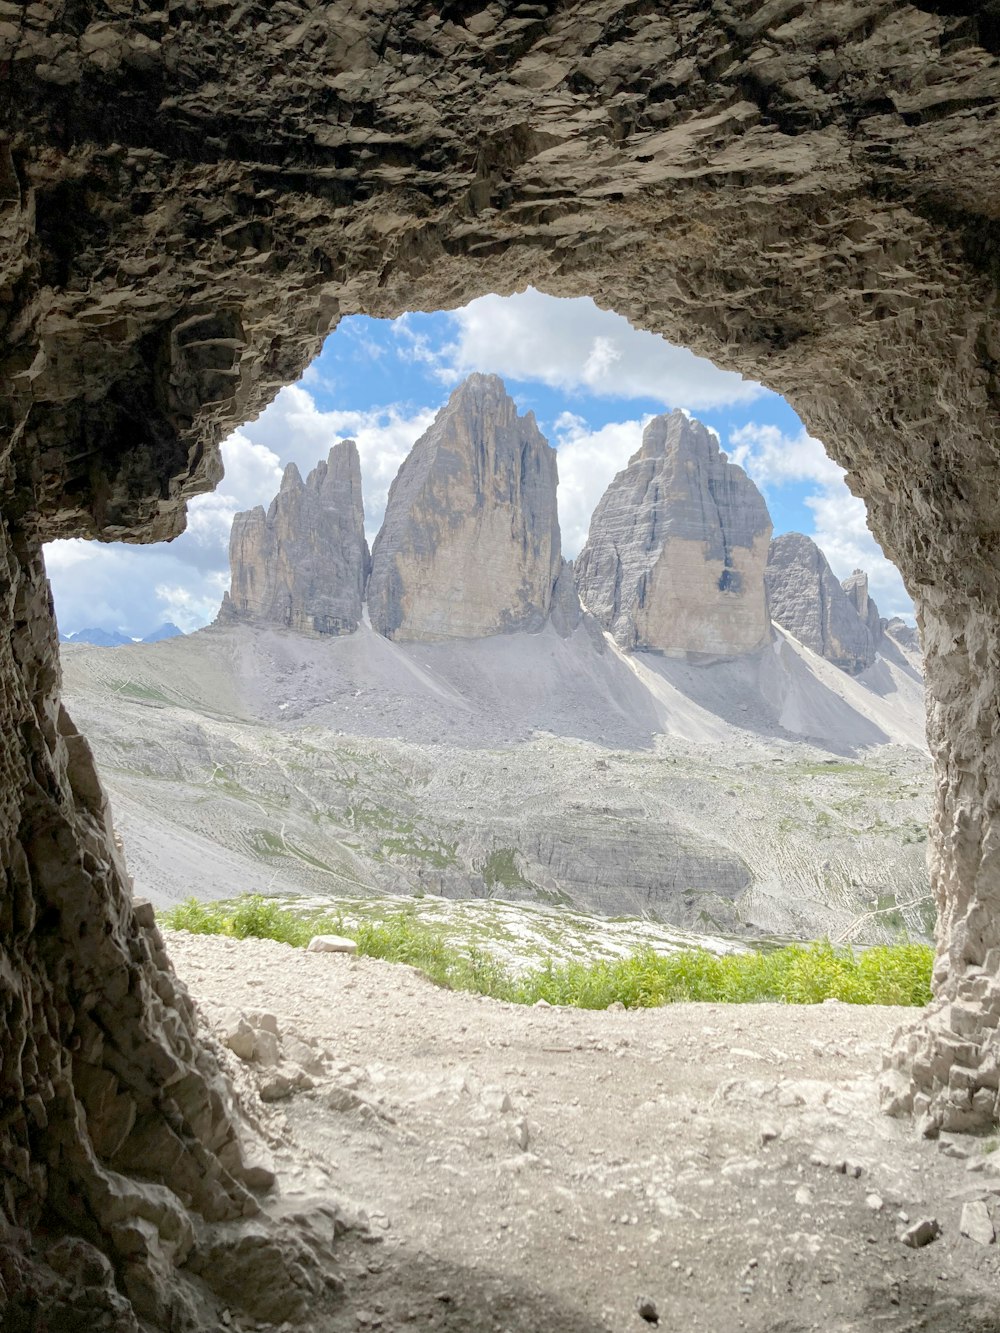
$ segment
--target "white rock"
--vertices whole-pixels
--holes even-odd
[[[259,1088],[259,1092],[262,1102],[272,1102],[281,1100],[290,1096],[294,1089],[294,1083],[281,1072],[275,1071],[268,1076],[261,1084]]]
[[[312,937],[307,947],[308,952],[354,954],[358,951],[356,941],[341,936],[325,934]]]
[[[960,1231],[962,1235],[982,1245],[989,1245],[995,1242],[995,1230],[986,1203],[978,1200],[966,1202],[963,1206],[960,1223]]]
[[[255,1037],[254,1030],[246,1020],[241,1015],[220,1034],[223,1042],[239,1059],[247,1062],[252,1060]]]
[[[254,1061],[265,1068],[274,1068],[280,1063],[280,1048],[278,1038],[271,1032],[265,1029],[259,1029],[254,1033],[253,1054]]]

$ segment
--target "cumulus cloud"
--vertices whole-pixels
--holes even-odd
[[[816,488],[804,496],[803,502],[813,514],[812,537],[823,551],[838,578],[843,579],[858,567],[869,574],[869,587],[882,615],[913,617],[913,607],[897,568],[887,559],[868,526],[865,502],[851,494],[844,480],[844,470],[828,457],[820,441],[802,431],[791,437],[774,426],[749,423],[729,434],[729,459],[741,465],[767,496],[789,485],[813,484]]]
[[[843,482],[844,472],[827,454],[822,443],[802,430],[795,436],[786,435],[776,426],[751,422],[729,433],[729,460],[745,468],[759,486],[778,485],[799,481],[813,481],[825,486]]]
[[[642,432],[649,418],[608,424],[592,431],[583,419],[566,411],[555,422],[555,443],[558,448],[559,487],[558,501],[563,553],[568,558],[575,558],[587,537],[591,515],[614,475],[626,466],[629,458],[640,448]]]
[[[427,364],[444,383],[453,383],[475,370],[496,373],[516,380],[540,382],[555,388],[621,398],[651,398],[671,407],[684,405],[695,410],[753,401],[766,390],[656,335],[634,329],[623,316],[599,308],[590,298],[556,299],[530,288],[513,297],[485,296],[451,313],[454,340],[435,347],[404,318],[395,322],[401,350],[413,360]]]

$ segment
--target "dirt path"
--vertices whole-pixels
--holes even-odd
[[[946,1333],[992,1333],[1000,1329],[998,1248],[960,1235],[962,1204],[982,1199],[1000,1223],[1000,1169],[980,1139],[930,1144],[876,1111],[874,1081],[880,1055],[903,1011],[885,1008],[682,1005],[630,1013],[519,1007],[439,990],[409,968],[298,951],[274,943],[167,935],[174,962],[218,1034],[246,1052],[256,1030],[257,1058],[234,1066],[244,1087],[290,1094],[257,1106],[278,1148],[282,1210],[307,1209],[324,1196],[366,1212],[371,1235],[340,1241],[344,1290],[310,1315],[305,1327],[326,1331],[424,1329],[502,1333],[640,1333],[639,1302],[670,1332],[930,1330]],[[924,1248],[910,1249],[897,1238],[904,1226],[935,1217],[943,1234]],[[241,1318],[234,1306],[231,1328],[267,1327]],[[259,1035],[271,1025],[281,1032],[277,1044]]]

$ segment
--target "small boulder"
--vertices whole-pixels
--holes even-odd
[[[265,1068],[274,1068],[279,1064],[281,1056],[279,1040],[277,1036],[269,1030],[262,1028],[255,1030],[253,1048],[253,1058],[256,1063]]]
[[[937,1239],[941,1233],[941,1226],[935,1218],[922,1218],[913,1223],[898,1235],[901,1242],[911,1248],[922,1248]]]
[[[960,1222],[960,1231],[962,1235],[982,1245],[993,1244],[995,1240],[995,1229],[985,1202],[979,1200],[967,1202],[963,1205]]]
[[[284,1074],[274,1070],[260,1083],[259,1092],[262,1101],[270,1103],[290,1097],[295,1088],[294,1082]]]
[[[335,935],[325,934],[312,937],[307,947],[307,951],[312,952],[350,954],[357,954],[357,945],[355,941],[345,937]]]
[[[241,1014],[224,1028],[220,1035],[224,1044],[242,1061],[248,1062],[252,1059],[255,1037],[254,1029]]]

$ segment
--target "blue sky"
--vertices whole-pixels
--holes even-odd
[[[343,320],[297,385],[287,387],[259,418],[235,431],[222,446],[227,475],[216,492],[191,502],[188,531],[172,543],[146,547],[73,541],[54,542],[45,549],[59,624],[65,634],[94,624],[140,637],[166,619],[189,631],[212,620],[228,582],[228,539],[233,513],[271,500],[287,462],[295,461],[304,475],[339,439],[356,438],[361,456],[369,537],[378,531],[389,485],[406,454],[458,382],[474,369],[500,374],[522,411],[533,410],[543,433],[559,451],[559,503],[565,555],[574,557],[585,538],[590,514],[611,478],[635,450],[648,417],[675,407],[686,408],[718,433],[723,449],[747,470],[765,495],[777,533],[796,529],[815,537],[841,579],[857,566],[867,569],[882,615],[913,614],[900,579],[867,530],[864,506],[848,492],[841,474],[782,398],[656,336],[636,331],[625,320],[585,300],[559,300],[530,290],[512,298],[484,297],[457,311],[407,314],[392,322],[357,316]]]

